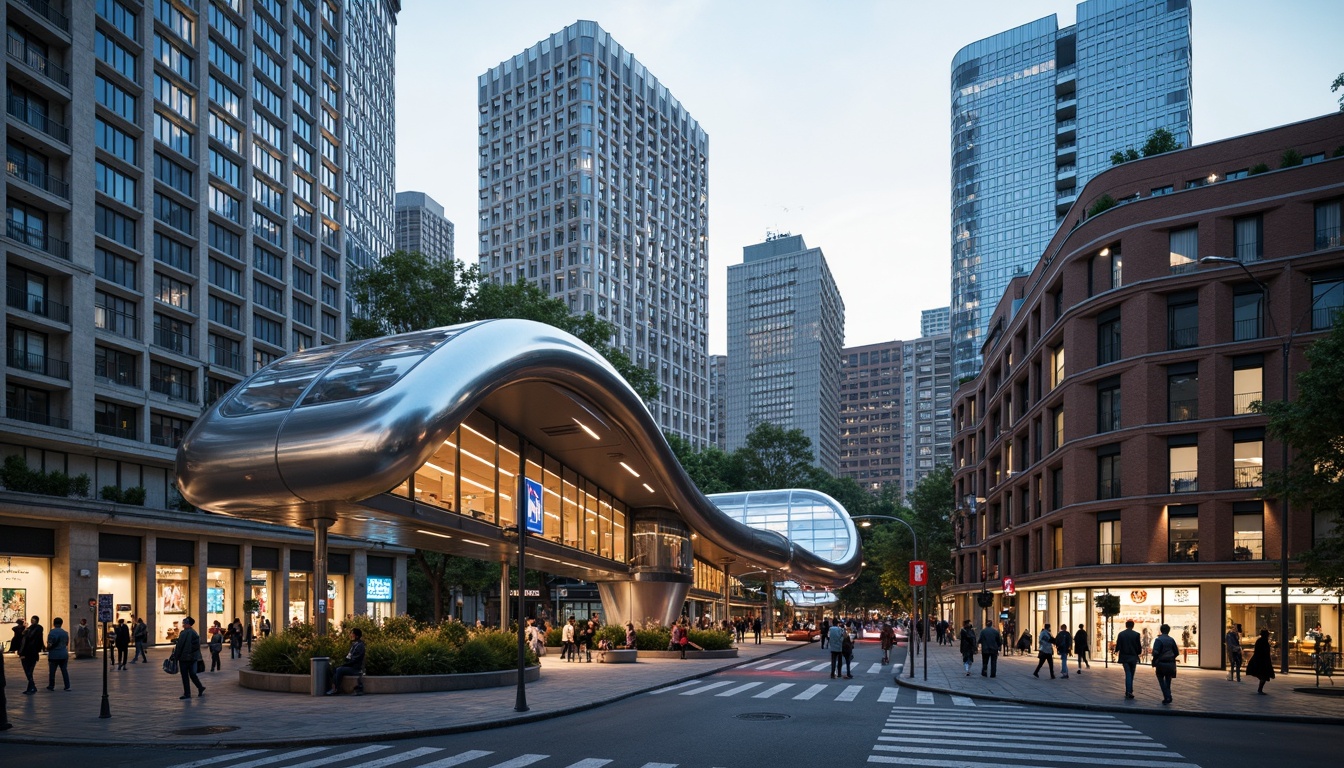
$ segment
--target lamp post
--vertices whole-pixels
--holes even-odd
[[[889,520],[899,522],[908,529],[912,537],[912,559],[918,560],[918,549],[917,534],[911,525],[904,519],[896,516],[871,514],[851,516],[855,520],[865,520],[861,527],[871,527],[871,524],[865,521],[874,519]],[[907,665],[910,669],[908,677],[914,679],[914,671],[913,658],[915,642],[912,638],[908,646]],[[922,594],[923,600],[923,616],[926,626],[928,622],[927,607],[927,586],[925,586]],[[923,664],[923,679],[927,681],[927,645],[925,642],[923,650],[924,657]],[[914,638],[918,634],[916,624],[912,620],[908,637]],[[917,589],[912,586],[912,590]],[[923,638],[918,638],[922,642]]]
[[[518,561],[517,572],[518,588],[517,679],[515,711],[524,712],[529,710],[526,700],[525,683],[526,660],[525,593],[525,545],[526,531],[522,524],[503,528],[502,534],[506,540],[516,538],[518,545]],[[507,591],[501,594],[501,613],[505,615],[504,625],[507,626]]]

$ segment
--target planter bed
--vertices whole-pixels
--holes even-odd
[[[738,649],[732,649],[699,651],[689,649],[686,653],[686,659],[725,659],[738,657]],[[681,651],[652,651],[638,650],[638,657],[644,659],[680,659]]]
[[[608,650],[597,650],[592,652],[599,663],[635,663],[637,660],[638,651],[634,649],[612,649]]]
[[[508,686],[517,684],[517,670],[510,669],[490,672],[441,675],[398,676],[363,676],[364,694],[393,694],[449,691]],[[310,694],[310,675],[267,673],[244,669],[239,671],[239,685],[244,688],[267,691]],[[534,682],[540,678],[540,668],[535,666],[526,668],[524,675],[525,682]],[[352,689],[356,681],[354,677],[346,677],[342,689]]]

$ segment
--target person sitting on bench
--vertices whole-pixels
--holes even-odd
[[[343,664],[335,669],[332,686],[324,695],[338,695],[341,691],[341,684],[344,677],[352,675],[358,677],[363,675],[364,671],[366,649],[362,637],[362,630],[354,628],[350,630],[351,646]],[[361,692],[357,683],[356,694]]]

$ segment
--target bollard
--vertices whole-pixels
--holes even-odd
[[[310,696],[322,696],[330,687],[330,657],[312,657],[310,661]]]

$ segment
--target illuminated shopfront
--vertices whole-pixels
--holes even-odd
[[[0,625],[12,625],[20,618],[26,619],[33,615],[50,617],[50,559],[13,556],[0,556]],[[8,642],[9,636],[5,634],[2,641]]]
[[[1313,655],[1317,650],[1339,650],[1339,637],[1344,636],[1344,614],[1341,610],[1341,597],[1317,590],[1307,593],[1302,587],[1289,587],[1289,659],[1292,666],[1309,666]],[[1242,642],[1247,651],[1247,659],[1260,629],[1269,629],[1272,643],[1277,647],[1280,623],[1281,595],[1279,586],[1229,586],[1224,589],[1225,621],[1227,626],[1242,625]]]
[[[182,627],[181,620],[189,616],[192,607],[191,568],[184,565],[160,565],[155,567],[156,605],[155,613],[158,642],[174,642]]]
[[[369,556],[367,560],[367,575],[365,585],[365,597],[368,607],[367,612],[369,616],[379,621],[395,616],[395,562],[392,558]]]
[[[133,623],[135,618],[140,616],[135,602],[136,564],[124,562],[99,562],[97,590],[99,594],[109,594],[113,595],[114,612],[113,621],[124,619],[128,624]]]
[[[223,625],[229,625],[235,616],[230,607],[234,605],[233,582],[235,570],[227,568],[212,568],[207,568],[207,576],[205,618],[205,623],[201,626],[213,626],[214,621],[218,620]]]
[[[1022,592],[1017,599],[1018,610],[1027,610],[1028,623],[1013,628],[1018,636],[1024,629],[1030,632],[1035,646],[1036,638],[1044,624],[1049,623],[1056,634],[1062,624],[1067,625],[1073,635],[1081,624],[1087,629],[1093,655],[1100,659],[1104,649],[1113,652],[1115,635],[1124,629],[1126,621],[1135,621],[1134,630],[1140,633],[1145,656],[1163,623],[1170,625],[1170,635],[1181,651],[1181,663],[1198,666],[1200,657],[1200,591],[1196,585],[1182,586],[1132,586],[1103,589],[1081,588]],[[1095,605],[1095,596],[1108,592],[1119,597],[1120,613],[1112,619],[1109,638],[1105,619]],[[1216,627],[1205,643],[1211,652],[1218,646],[1207,644],[1220,642],[1222,631]],[[1010,608],[1009,614],[1016,617],[1016,612]]]

